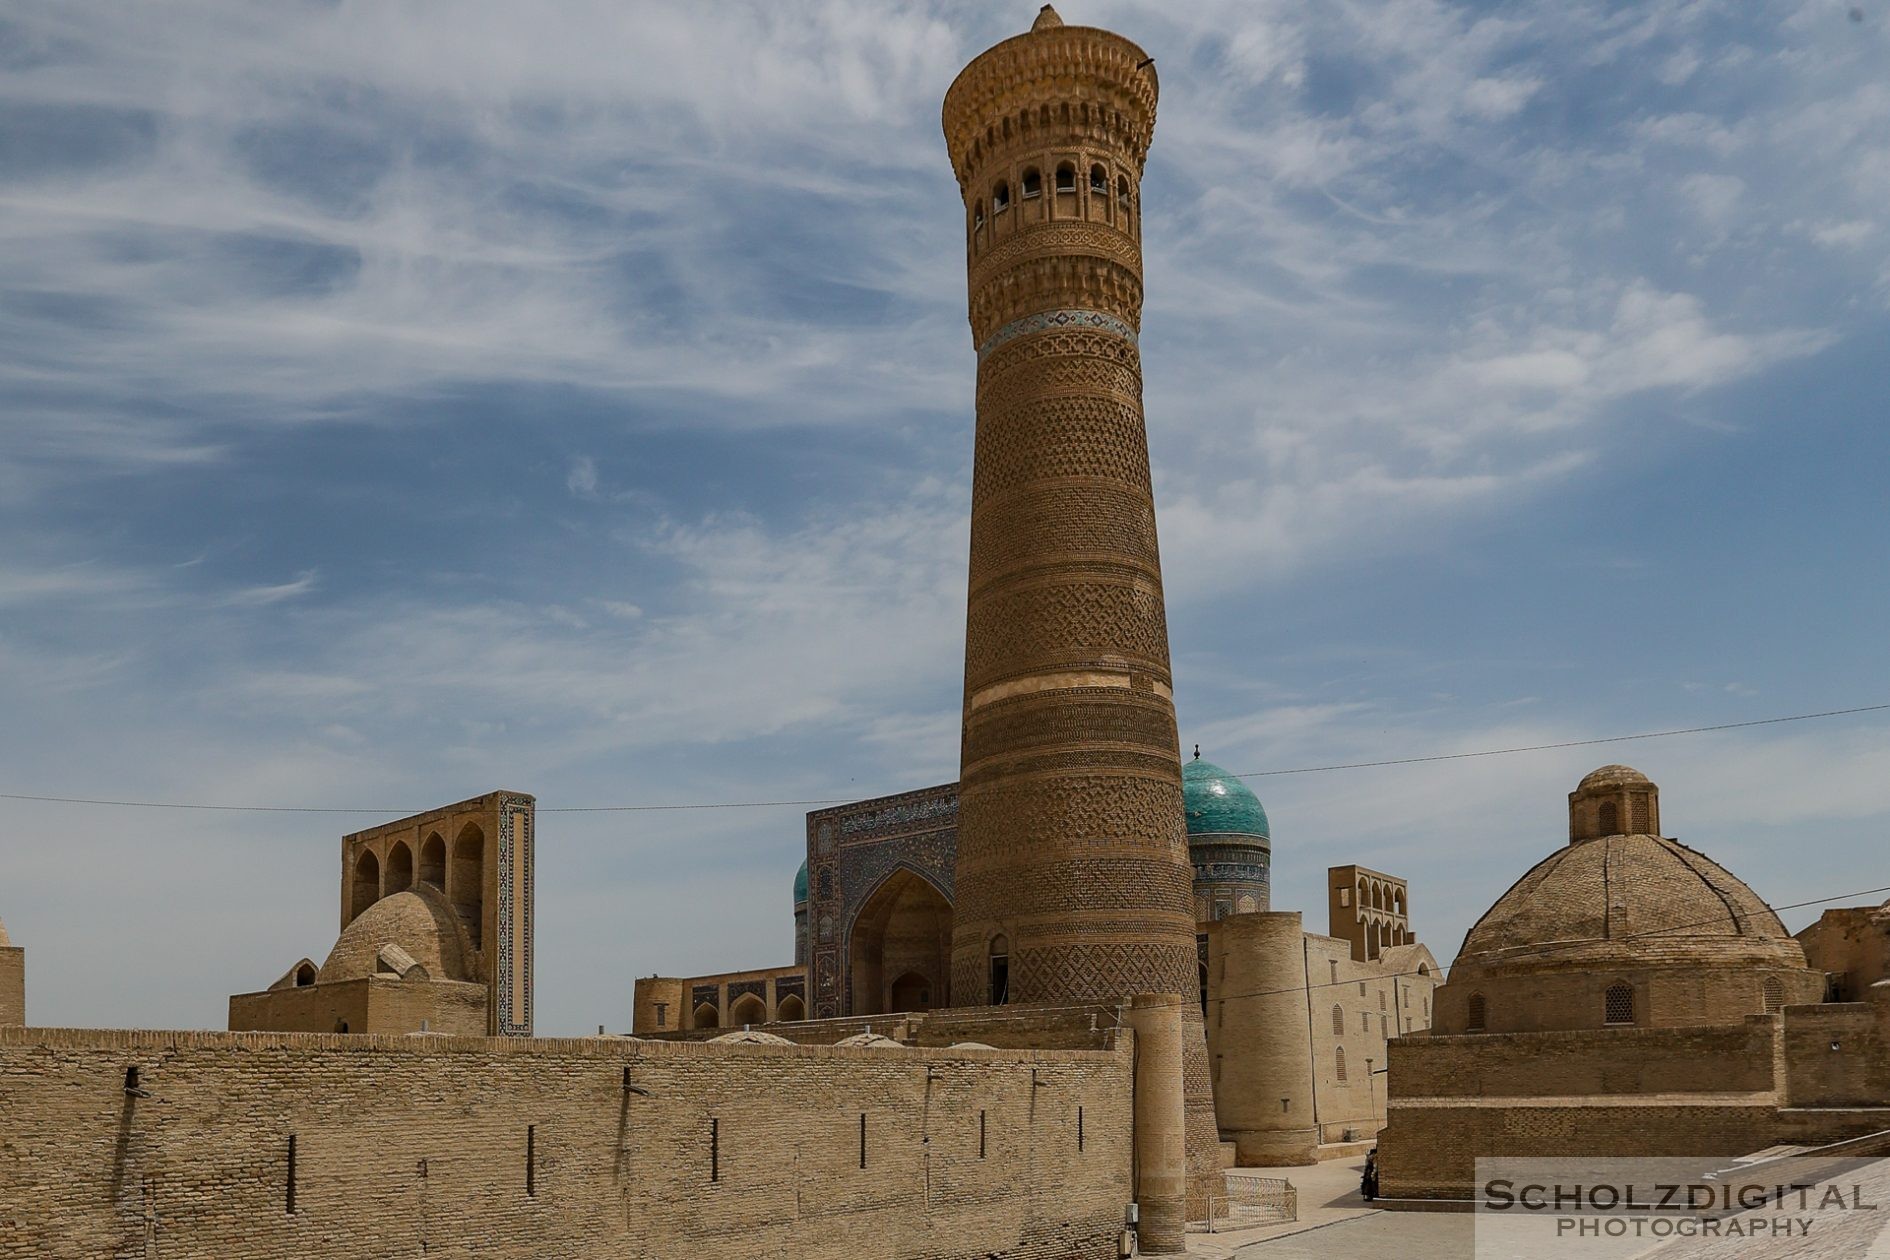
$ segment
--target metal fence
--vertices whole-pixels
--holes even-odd
[[[1204,1218],[1192,1223],[1195,1229],[1215,1232],[1297,1221],[1297,1191],[1290,1181],[1237,1170],[1224,1170],[1224,1193],[1207,1198]]]

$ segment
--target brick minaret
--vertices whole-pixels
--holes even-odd
[[[993,1002],[1117,1004],[1134,993],[1194,995],[1198,988],[1196,930],[1137,344],[1142,288],[1140,180],[1155,120],[1157,82],[1152,60],[1134,43],[1104,30],[1066,26],[1047,5],[1030,32],[991,47],[963,70],[946,94],[942,124],[966,208],[970,322],[979,362],[951,999],[958,1006]],[[1185,1034],[1192,1162],[1213,1156],[1212,1104],[1198,1005],[1189,996]]]

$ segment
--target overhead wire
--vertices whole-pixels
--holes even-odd
[[[1692,735],[1838,717],[1890,710],[1890,702],[1744,721],[1532,745],[1246,772],[1227,776],[1239,779],[1322,773],[1490,757]],[[423,811],[404,808],[262,805],[157,801],[0,792],[0,800],[106,807],[225,812],[311,814],[373,814],[400,817]],[[616,813],[832,806],[853,803],[873,797],[849,797],[608,805],[546,806],[535,809],[537,814]]]

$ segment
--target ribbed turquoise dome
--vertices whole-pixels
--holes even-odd
[[[793,887],[793,902],[798,905],[806,902],[808,898],[809,882],[809,872],[807,864],[804,859],[795,877]]]
[[[1187,830],[1190,837],[1223,834],[1239,834],[1270,839],[1269,821],[1258,797],[1239,780],[1220,767],[1197,757],[1183,765],[1184,796]]]

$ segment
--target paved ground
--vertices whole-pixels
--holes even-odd
[[[1189,1234],[1187,1254],[1219,1260],[1239,1254],[1274,1255],[1273,1251],[1246,1251],[1252,1244],[1274,1240],[1353,1219],[1378,1214],[1358,1195],[1359,1182],[1364,1160],[1360,1159],[1327,1161],[1316,1165],[1271,1169],[1245,1169],[1265,1176],[1283,1178],[1291,1182],[1298,1192],[1299,1219],[1292,1223],[1214,1234]],[[1278,1252],[1282,1255],[1298,1255],[1294,1252]]]

